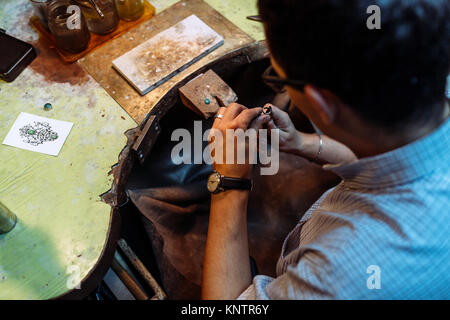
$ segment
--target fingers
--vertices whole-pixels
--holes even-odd
[[[217,113],[223,115],[222,119],[217,118],[215,119],[213,127],[218,128],[223,127],[221,128],[237,129],[235,128],[247,129],[251,122],[256,118],[262,113],[262,108],[255,108],[249,109],[242,105],[236,103],[232,103],[227,107],[220,107]]]
[[[226,111],[227,108],[225,107],[220,107],[217,112],[216,115],[224,115]],[[221,121],[223,121],[223,118],[219,119],[220,118],[215,118],[213,125],[213,128],[216,128]]]
[[[275,124],[279,123],[283,123],[290,122],[290,119],[288,114],[277,107],[271,104],[267,104],[264,106],[270,106],[272,109],[272,117]]]
[[[220,107],[217,112],[217,114],[223,114],[221,115],[225,114],[225,113],[227,109],[226,107]]]
[[[282,110],[275,106],[269,104],[272,108],[272,118],[270,122],[268,124],[268,128],[271,129],[279,129],[283,131],[288,132],[294,130],[295,128],[288,114]]]
[[[225,108],[224,117],[223,119],[226,121],[230,121],[236,118],[242,111],[246,110],[248,109],[244,106],[236,103],[232,103],[227,107]]]
[[[220,119],[216,118],[214,122],[213,127],[223,127],[223,126],[227,127],[226,123],[227,124],[233,121],[242,111],[248,109],[244,106],[236,103],[232,103],[227,107],[220,107],[217,112],[217,114],[220,114],[224,116]]]
[[[267,123],[267,128],[270,130],[274,129],[278,129],[278,128],[275,123],[271,118]]]
[[[244,130],[246,130],[249,126],[251,122],[259,116],[262,112],[262,108],[254,108],[250,109],[247,109],[240,112],[240,114],[233,120],[235,128],[240,128]]]
[[[256,130],[257,130],[261,129],[264,125],[269,123],[271,121],[271,117],[268,115],[261,115],[252,121],[249,128]]]

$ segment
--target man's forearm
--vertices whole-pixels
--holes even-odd
[[[203,267],[202,294],[202,299],[236,299],[251,283],[251,277],[248,246],[247,227],[247,215],[248,191],[229,190],[212,196],[211,208],[207,240]]]
[[[289,153],[298,155],[306,158],[310,160],[317,160],[318,163],[323,164],[337,164],[349,162],[357,159],[353,152],[343,144],[330,138],[326,135],[322,135],[322,145],[320,154],[318,158],[317,157],[320,147],[320,137],[316,134],[307,134],[299,132],[297,133],[301,135],[301,139],[297,139],[302,142],[295,145],[293,149],[286,151]]]

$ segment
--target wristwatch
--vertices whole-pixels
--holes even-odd
[[[222,192],[226,190],[251,190],[253,185],[252,184],[252,180],[246,179],[228,177],[222,176],[219,172],[214,171],[209,177],[207,183],[207,188],[210,193],[216,194]]]

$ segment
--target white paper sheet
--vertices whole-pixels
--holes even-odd
[[[3,144],[27,150],[46,154],[56,156],[58,155],[73,126],[73,123],[69,122],[51,119],[30,114],[22,112],[16,120],[4,140]]]

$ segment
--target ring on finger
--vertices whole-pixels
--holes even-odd
[[[218,119],[222,119],[224,116],[224,115],[226,112],[227,111],[225,107],[220,107],[217,111],[215,116],[214,117]]]

